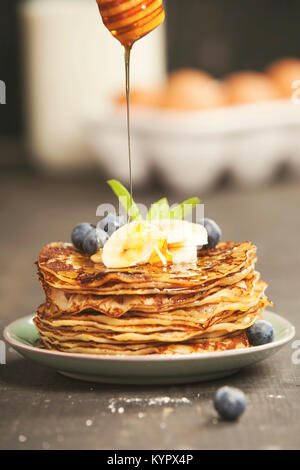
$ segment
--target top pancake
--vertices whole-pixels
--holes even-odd
[[[234,280],[238,273],[252,271],[255,260],[256,247],[249,242],[238,243],[226,242],[218,245],[215,249],[209,250],[202,249],[196,264],[171,265],[166,267],[147,264],[123,269],[108,269],[101,263],[94,264],[89,257],[80,253],[73,245],[64,243],[52,243],[47,245],[42,249],[38,261],[39,272],[42,280],[53,287],[67,291],[77,291],[81,293],[89,292],[100,295],[119,294],[138,291],[158,293],[162,290],[167,289],[171,292],[192,292],[210,287],[215,283],[219,284],[222,279],[229,278],[227,284],[231,284],[230,277]]]

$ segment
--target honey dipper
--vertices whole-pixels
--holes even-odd
[[[97,0],[97,2],[102,18],[104,24],[115,38],[117,38],[125,48],[131,48],[134,42],[151,32],[164,21],[165,15],[161,0]]]

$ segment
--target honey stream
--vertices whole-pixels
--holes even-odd
[[[131,142],[131,131],[130,108],[130,66],[131,50],[131,46],[125,46],[124,51],[125,63],[126,85],[126,96],[127,118],[127,130],[128,148],[129,168],[130,190],[130,208],[131,210],[133,198],[133,189],[132,166]],[[128,212],[128,223],[130,220],[130,210]]]
[[[129,159],[130,198],[130,209],[132,208],[133,194],[132,161],[131,142],[130,109],[130,60],[132,47],[135,42],[158,27],[164,21],[165,15],[162,3],[162,0],[97,0],[98,7],[104,24],[114,37],[124,46],[125,52],[126,90],[127,114],[128,157]],[[130,210],[128,212],[128,222],[130,219]]]

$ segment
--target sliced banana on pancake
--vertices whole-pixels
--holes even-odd
[[[173,245],[174,246],[169,246],[168,250],[171,255],[172,255],[172,263],[174,264],[189,263],[193,263],[197,261],[197,247],[195,246],[180,246],[176,247]]]
[[[149,222],[145,221],[139,221],[133,222],[122,227],[114,233],[106,243],[102,253],[102,261],[106,267],[113,268],[123,268],[148,263],[165,265],[171,263],[175,264],[196,262],[197,258],[197,247],[207,244],[207,231],[202,225],[194,224],[186,221],[163,219]]]
[[[125,225],[115,232],[111,236],[104,246],[102,254],[102,260],[105,266],[109,268],[123,268],[147,263],[155,250],[166,238],[165,234],[156,227],[156,226],[145,221],[136,221]]]
[[[159,230],[165,232],[167,235],[167,242],[169,246],[173,245],[184,246],[201,246],[206,245],[208,241],[208,237],[207,232],[204,226],[200,224],[197,224],[182,220],[172,219],[161,219],[159,220],[152,220],[151,224],[155,225]]]

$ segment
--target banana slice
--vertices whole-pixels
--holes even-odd
[[[175,248],[169,247],[168,250],[169,252],[172,256],[172,263],[174,264],[191,263],[197,262],[197,247],[193,246],[183,246]]]
[[[167,240],[168,246],[174,245],[183,246],[202,246],[208,244],[208,237],[206,229],[203,225],[181,220],[165,219],[155,220],[151,221],[151,224],[156,226],[159,230],[165,232],[167,235]]]
[[[155,226],[145,221],[136,221],[125,225],[112,234],[112,235],[105,244],[102,253],[102,260],[105,266],[109,268],[123,268],[147,263],[158,245],[159,247],[166,237],[164,233]]]
[[[102,249],[100,250],[90,257],[91,261],[95,263],[102,263]]]
[[[167,245],[167,241],[165,241],[157,246],[149,259],[149,263],[152,264],[164,266],[170,264],[193,263],[197,261],[197,247],[191,246],[184,246],[175,244],[171,245]]]

